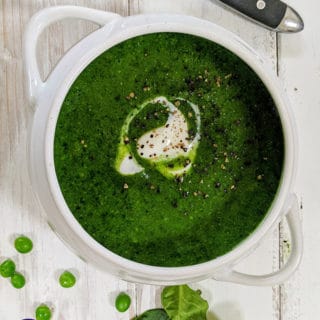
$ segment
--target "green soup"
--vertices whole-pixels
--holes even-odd
[[[275,196],[280,181],[284,150],[281,123],[272,99],[262,82],[244,62],[224,48],[207,40],[195,36],[173,33],[158,33],[133,38],[117,45],[102,54],[89,64],[74,82],[65,99],[56,125],[54,152],[56,173],[64,198],[72,213],[86,231],[101,244],[118,255],[145,264],[161,266],[179,266],[192,265],[210,260],[227,253],[253,232],[263,219]]]

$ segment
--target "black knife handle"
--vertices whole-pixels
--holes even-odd
[[[220,1],[242,13],[247,16],[273,29],[277,28],[284,17],[286,12],[287,6],[286,4],[279,0],[220,0]]]

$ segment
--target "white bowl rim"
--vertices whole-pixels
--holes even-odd
[[[179,278],[182,274],[186,277],[192,278],[204,274],[210,274],[221,267],[235,263],[259,243],[269,230],[281,217],[288,196],[291,192],[293,179],[295,174],[296,152],[295,147],[296,135],[292,116],[288,106],[288,102],[277,79],[270,70],[268,63],[241,39],[232,33],[213,23],[185,15],[160,14],[154,15],[148,15],[130,16],[117,20],[101,29],[96,31],[82,40],[63,57],[48,79],[44,93],[57,85],[53,84],[61,71],[62,61],[69,61],[72,56],[81,46],[101,38],[101,46],[89,50],[83,60],[72,61],[72,70],[61,83],[53,99],[47,125],[45,139],[46,143],[45,148],[46,170],[52,195],[60,211],[71,228],[87,243],[88,247],[106,259],[130,273],[145,275],[145,277],[169,279]],[[114,45],[136,36],[156,32],[173,32],[184,33],[199,36],[220,44],[236,54],[251,67],[264,83],[273,98],[281,119],[283,130],[285,153],[281,180],[273,202],[264,219],[251,235],[246,238],[232,250],[225,254],[210,261],[195,265],[178,267],[161,267],[142,264],[122,257],[108,250],[90,236],[81,226],[72,214],[65,202],[60,189],[54,168],[53,147],[55,126],[62,103],[71,85],[82,70],[100,54]],[[46,93],[38,98],[40,105],[46,98]],[[107,39],[103,35],[108,28],[112,30]]]

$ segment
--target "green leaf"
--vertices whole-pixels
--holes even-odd
[[[161,298],[163,307],[171,320],[206,320],[206,314],[208,309],[208,305],[207,301],[203,299],[198,291],[192,290],[189,286],[185,285],[181,285],[179,286],[170,286],[165,288],[162,292]]]
[[[161,309],[153,309],[145,312],[141,315],[135,318],[134,320],[171,320],[165,311],[166,310]]]

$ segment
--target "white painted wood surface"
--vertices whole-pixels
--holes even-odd
[[[19,320],[33,317],[34,307],[41,302],[47,302],[54,307],[54,320],[95,320],[110,319],[127,320],[147,309],[160,305],[160,288],[155,286],[131,284],[108,275],[81,261],[60,241],[47,225],[41,213],[41,208],[31,190],[26,163],[27,127],[30,123],[32,112],[28,107],[24,89],[23,66],[21,51],[23,29],[31,15],[43,7],[60,4],[73,4],[113,11],[124,15],[151,12],[173,12],[193,15],[213,21],[238,34],[267,59],[283,81],[297,120],[300,144],[300,159],[296,190],[303,203],[302,217],[305,237],[305,255],[300,270],[284,285],[271,288],[257,288],[216,282],[210,279],[192,285],[202,290],[210,305],[209,320],[309,320],[320,318],[320,305],[318,301],[320,296],[320,256],[318,248],[320,216],[317,212],[320,206],[318,181],[320,177],[320,148],[319,141],[320,128],[318,124],[320,117],[320,43],[318,10],[320,6],[316,0],[305,2],[295,0],[287,1],[300,12],[306,23],[305,31],[296,35],[282,35],[278,37],[273,33],[265,30],[224,9],[216,3],[209,0],[1,0],[0,6],[0,135],[0,258],[11,257],[17,262],[18,269],[26,274],[28,282],[24,289],[14,290],[6,279],[0,279],[0,320]],[[94,25],[81,21],[66,21],[52,26],[42,35],[39,47],[39,59],[43,76],[48,74],[59,58],[72,44],[94,29]],[[250,257],[239,266],[239,270],[255,273],[267,272],[278,268],[286,255],[288,236],[284,226],[279,226]],[[16,253],[13,247],[14,236],[19,233],[29,235],[34,241],[34,250],[31,254],[23,256]],[[62,269],[74,269],[80,279],[73,289],[62,289],[57,282],[57,276]],[[133,301],[130,310],[123,314],[116,312],[114,305],[114,297],[120,291],[129,291]]]

